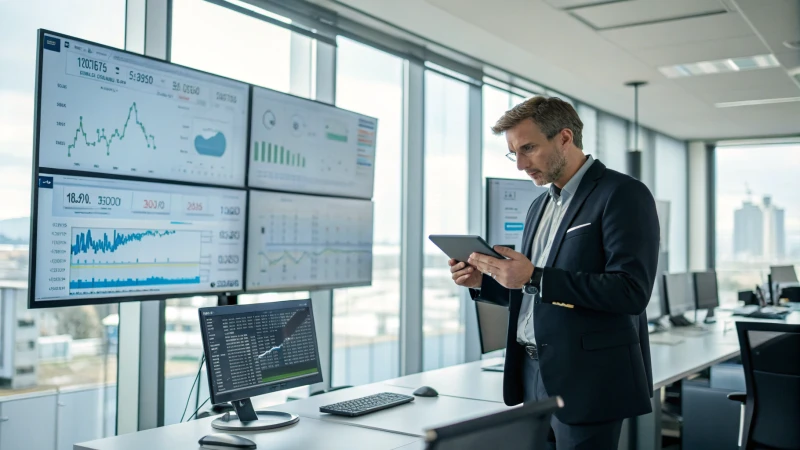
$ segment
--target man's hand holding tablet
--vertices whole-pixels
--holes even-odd
[[[490,276],[503,286],[510,289],[521,289],[531,278],[534,266],[526,256],[520,253],[503,246],[490,247],[480,236],[462,235],[432,235],[428,238],[450,257],[449,264],[452,278],[457,285],[472,288],[481,288],[482,274]]]

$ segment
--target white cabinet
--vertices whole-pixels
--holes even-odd
[[[103,426],[108,426],[104,416],[106,401],[103,397],[108,394],[115,395],[115,391],[109,389],[93,388],[85,390],[63,393],[58,393],[57,450],[72,450],[74,444],[103,438],[109,435],[113,435],[113,430],[108,434]]]
[[[56,450],[56,395],[41,396],[0,402],[0,450],[21,450],[25,449],[48,450]]]

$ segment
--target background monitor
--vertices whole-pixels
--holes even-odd
[[[486,207],[487,241],[491,246],[498,245],[513,246],[517,251],[525,253],[521,250],[523,231],[527,214],[534,199],[540,195],[547,192],[547,188],[536,186],[532,180],[521,180],[497,178],[486,178]]]
[[[252,187],[283,191],[371,199],[373,194],[375,156],[378,120],[373,118],[314,101],[254,86],[252,96],[250,160],[248,183]]]
[[[664,283],[667,303],[670,316],[679,316],[688,311],[694,310],[696,306],[692,284],[692,277],[690,273],[672,273],[664,275]]]
[[[249,85],[243,83],[57,33],[39,30],[35,149],[34,164],[36,168],[78,171],[242,187],[245,182]]]
[[[475,301],[479,335],[482,355],[499,350],[505,349],[507,342],[507,330],[509,317],[508,308],[501,306],[479,301]]]
[[[652,293],[646,309],[646,316],[648,321],[655,321],[666,315],[665,298],[663,293],[664,289],[663,284],[663,274],[665,273],[668,262],[668,255],[664,252],[659,252],[656,275]]]
[[[370,285],[372,280],[373,204],[368,200],[346,199],[274,192],[250,191],[249,201],[246,291],[274,291]]]
[[[242,291],[243,283],[246,191],[242,190],[42,173],[38,177],[34,193],[33,232],[31,243],[29,306],[33,308],[63,306]]]
[[[696,305],[698,309],[705,309],[714,308],[719,306],[718,290],[716,272],[712,270],[713,271],[699,272],[693,273],[694,279],[694,290],[696,301]]]
[[[790,265],[783,266],[771,266],[770,270],[772,277],[772,282],[775,283],[787,284],[790,283],[798,283],[798,278],[794,266]]]
[[[250,412],[254,414],[250,397],[322,382],[322,376],[311,299],[256,304],[200,308],[199,312],[210,394],[212,404],[232,402],[240,419]]]

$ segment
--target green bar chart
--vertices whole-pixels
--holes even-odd
[[[255,141],[253,144],[253,160],[256,162],[294,167],[306,168],[306,160],[304,156],[298,152],[294,152],[281,146],[263,141]]]

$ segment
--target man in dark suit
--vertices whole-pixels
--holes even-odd
[[[504,401],[510,406],[559,394],[566,405],[551,418],[551,439],[557,449],[617,449],[623,419],[650,412],[653,387],[645,309],[650,298],[656,274],[659,228],[654,199],[646,186],[633,178],[607,168],[599,161],[583,154],[581,141],[582,123],[572,106],[557,98],[534,97],[506,112],[492,129],[497,134],[505,133],[510,153],[506,155],[538,185],[551,183],[550,190],[533,201],[527,216],[521,253],[499,246],[494,248],[507,260],[474,253],[467,262],[449,261],[455,284],[470,288],[472,299],[507,306],[510,311],[504,377]]]

